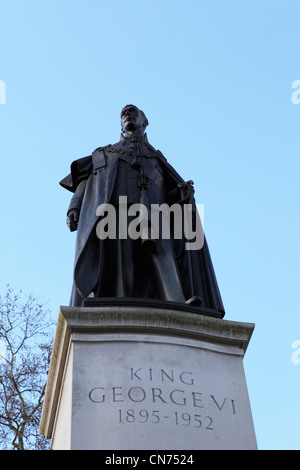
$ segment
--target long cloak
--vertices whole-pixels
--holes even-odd
[[[74,287],[83,299],[91,294],[102,275],[105,275],[105,268],[104,257],[96,233],[96,228],[99,218],[96,214],[97,207],[102,204],[109,203],[114,189],[118,167],[119,158],[108,158],[105,152],[110,146],[97,148],[91,155],[75,160],[71,165],[71,173],[60,181],[60,185],[75,194],[68,209],[76,208],[80,210],[80,214],[77,232],[74,267]],[[184,249],[185,240],[173,240],[174,247],[183,291],[186,299],[196,296],[201,297],[203,307],[219,311],[222,317],[225,313],[212,262],[205,236],[202,248],[197,250],[188,250]],[[163,170],[166,187],[166,202],[168,203],[168,194],[174,193],[174,188],[185,183],[183,179],[169,163],[159,150],[154,150]],[[179,197],[181,203],[191,203],[196,214],[196,206],[193,191],[189,190]],[[153,290],[149,289],[150,297],[155,297]],[[81,191],[75,190],[81,186]]]

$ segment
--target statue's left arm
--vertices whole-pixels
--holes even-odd
[[[82,180],[79,184],[70,202],[70,204],[67,213],[67,224],[70,230],[73,231],[77,230],[82,202],[84,193],[85,191],[87,180]]]
[[[60,181],[60,185],[74,194],[71,200],[67,213],[67,224],[70,230],[73,231],[77,230],[82,201],[86,186],[87,180],[92,170],[92,160],[91,155],[83,158],[76,160],[71,164],[71,173],[64,178],[64,179]]]

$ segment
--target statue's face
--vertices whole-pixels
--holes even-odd
[[[141,112],[137,107],[133,106],[129,105],[131,106],[127,106],[122,110],[121,115],[121,124],[122,128],[125,133],[128,131],[130,132],[134,132],[142,130],[145,128],[145,118]]]

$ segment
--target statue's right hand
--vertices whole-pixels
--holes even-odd
[[[67,215],[67,224],[71,232],[76,231],[78,226],[79,214],[80,213],[76,210],[70,210]]]

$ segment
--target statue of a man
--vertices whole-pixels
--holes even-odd
[[[193,209],[190,213],[195,222],[196,209],[192,181],[185,182],[167,161],[160,151],[150,145],[145,131],[148,124],[145,114],[134,105],[126,105],[121,112],[121,122],[122,132],[120,141],[114,144],[98,148],[89,156],[74,161],[71,165],[71,173],[59,183],[64,187],[74,193],[67,214],[67,223],[71,231],[77,231],[73,286],[70,305],[79,307],[87,297],[94,297],[159,299],[174,302],[189,303],[216,310],[223,316],[224,310],[205,237],[199,249],[186,249],[185,232],[179,230],[181,237],[176,236],[174,228],[169,231],[169,236],[163,236],[161,227],[154,227],[151,220],[152,208],[184,207],[185,204]],[[159,220],[170,221],[170,210],[167,216],[161,211]]]

